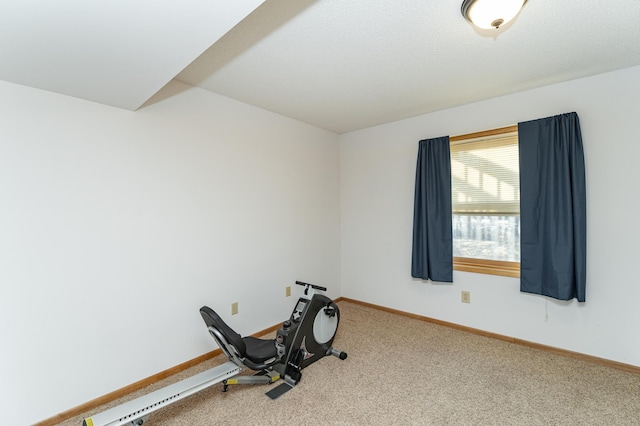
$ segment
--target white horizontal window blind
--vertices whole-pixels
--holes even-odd
[[[519,165],[517,132],[513,132],[491,136],[452,142],[451,147],[452,199],[453,215],[498,215],[503,216],[518,215],[520,198],[519,191]]]

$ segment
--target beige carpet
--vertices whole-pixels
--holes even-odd
[[[302,380],[295,388],[276,400],[271,400],[263,394],[277,385],[232,385],[227,393],[221,393],[221,385],[216,385],[151,415],[145,426],[246,424],[251,425],[502,425],[640,425],[640,375],[626,372],[385,312],[343,301],[339,303],[342,320],[333,346],[349,353],[345,362],[333,357],[327,357],[303,370]],[[217,357],[131,396],[137,396],[222,363],[225,359]],[[105,406],[61,424],[80,426],[83,418],[104,410]]]

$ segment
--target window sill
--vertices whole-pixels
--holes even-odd
[[[471,272],[494,275],[513,277],[520,277],[520,262],[513,262],[490,260],[473,258],[453,257],[453,269],[459,271]]]

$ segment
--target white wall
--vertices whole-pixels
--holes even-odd
[[[197,310],[205,303],[218,311],[242,334],[250,334],[284,321],[297,297],[285,298],[284,288],[298,279],[328,286],[331,298],[341,295],[339,260],[339,146],[335,134],[198,89],[173,83],[151,104],[135,113],[21,86],[0,82],[0,389],[0,410],[3,424],[26,424],[41,420],[215,349]],[[238,301],[240,314],[230,317],[230,303]]]
[[[634,365],[640,366],[640,308],[640,288],[637,277],[640,230],[638,225],[640,169],[639,165],[638,121],[640,92],[640,66],[515,94],[341,135],[342,284],[344,296],[509,336]],[[519,279],[454,271],[454,284],[433,283],[412,279],[410,273],[414,179],[418,143],[420,139],[485,130],[576,110],[580,118],[586,159],[588,234],[587,302],[564,302],[519,292]],[[471,291],[471,304],[461,304],[460,290]]]

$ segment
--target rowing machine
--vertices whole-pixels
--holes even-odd
[[[226,363],[95,415],[84,419],[83,426],[140,426],[148,419],[150,414],[158,410],[215,384],[222,382],[224,391],[232,384],[257,383],[272,383],[283,377],[285,382],[268,392],[268,396],[273,399],[277,398],[293,387],[300,381],[301,375],[300,370],[325,356],[332,355],[342,359],[347,357],[346,353],[335,349],[331,346],[337,330],[340,315],[338,307],[333,301],[317,291],[327,291],[324,287],[297,281],[298,285],[304,286],[304,295],[300,297],[291,315],[278,330],[274,340],[260,339],[249,336],[242,337],[234,331],[211,309],[205,306],[200,311],[211,335],[229,359]],[[252,376],[239,376],[244,367],[259,372]]]

